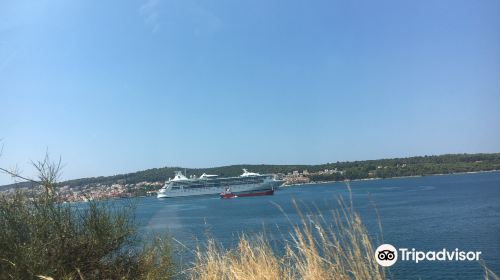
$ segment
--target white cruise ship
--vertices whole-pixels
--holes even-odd
[[[281,185],[283,181],[274,179],[276,178],[272,175],[263,175],[256,173],[249,172],[245,169],[243,169],[243,174],[237,177],[232,177],[222,178],[215,175],[202,174],[199,178],[190,179],[183,175],[180,171],[176,173],[175,177],[166,182],[164,186],[160,189],[157,195],[158,198],[166,198],[205,195],[218,195],[229,187],[232,193],[245,193],[273,189]]]

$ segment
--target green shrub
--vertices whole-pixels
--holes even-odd
[[[170,257],[169,247],[166,239],[156,238],[148,244],[140,245],[133,217],[133,207],[119,207],[108,203],[91,201],[83,207],[75,207],[58,202],[55,197],[47,196],[33,200],[28,199],[26,194],[18,192],[14,197],[0,197],[0,279],[37,279],[39,275],[59,279],[166,279],[172,275],[173,267]]]

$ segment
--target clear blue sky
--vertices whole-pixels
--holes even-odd
[[[28,175],[32,175],[28,162],[42,157],[47,149],[53,157],[61,156],[65,165],[63,179],[115,174],[163,166],[205,167],[241,163],[313,163],[450,153],[500,152],[500,0],[456,1],[362,1],[354,0],[332,1],[231,1],[227,0],[123,1],[44,1],[0,1],[0,136],[4,145],[0,166],[11,167],[17,164]],[[11,183],[10,177],[0,174],[0,183]]]

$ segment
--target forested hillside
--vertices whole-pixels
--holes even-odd
[[[185,171],[188,176],[193,175],[199,176],[204,173],[220,175],[224,177],[241,175],[243,167],[250,171],[261,173],[286,174],[296,171],[308,170],[311,181],[318,181],[373,178],[386,178],[404,176],[426,175],[478,171],[500,170],[500,152],[491,154],[451,154],[435,156],[421,156],[415,157],[343,162],[339,162],[316,165],[256,165],[246,164],[207,168],[198,168],[168,167],[156,168],[125,174],[77,179],[63,182],[60,184],[71,186],[79,186],[91,184],[135,184],[141,182],[161,182],[173,177],[175,171]],[[330,170],[335,169],[344,172],[317,174],[326,169]]]

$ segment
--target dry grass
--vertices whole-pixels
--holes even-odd
[[[252,238],[242,235],[236,248],[229,250],[217,245],[213,238],[209,238],[206,246],[197,248],[195,262],[189,273],[189,279],[212,280],[227,280],[231,279],[252,280],[281,279],[291,280],[300,279],[308,280],[325,279],[387,279],[383,268],[377,264],[374,257],[375,251],[360,217],[352,208],[352,199],[348,206],[340,198],[338,209],[333,211],[326,217],[317,210],[313,213],[304,214],[294,201],[301,222],[293,226],[289,240],[285,242],[283,254],[279,255],[272,249],[266,238],[262,234]],[[483,264],[484,270],[484,279],[498,280],[500,278]]]
[[[300,217],[300,223],[294,225],[293,230],[290,234],[290,241],[286,242],[283,255],[277,255],[262,235],[252,239],[242,235],[237,248],[230,250],[225,250],[217,246],[213,239],[209,239],[207,246],[197,249],[195,263],[190,275],[191,279],[213,280],[218,279],[243,279],[247,280],[270,279],[385,279],[383,269],[374,260],[374,250],[366,230],[358,214],[339,200],[339,210],[333,212],[326,217],[319,213],[305,215],[296,207]]]
[[[483,263],[484,273],[484,279],[487,280],[499,280],[500,278]]]
[[[196,257],[197,263],[190,278],[194,279],[214,280],[225,279],[260,279],[264,280],[269,279],[285,279],[282,265],[279,260],[273,253],[270,247],[263,238],[258,238],[250,243],[246,237],[242,236],[238,245],[235,250],[225,252],[221,249],[217,247],[213,239],[209,239],[205,252],[198,248]]]

